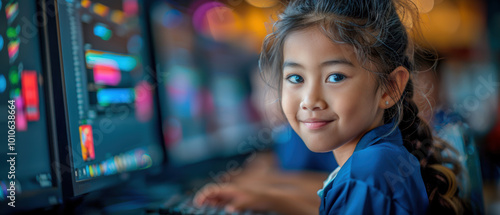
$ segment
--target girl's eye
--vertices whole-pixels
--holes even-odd
[[[339,74],[333,74],[329,76],[327,80],[329,82],[330,82],[334,83],[339,82],[345,79],[346,77],[345,75]]]
[[[304,81],[302,77],[298,75],[291,75],[287,77],[288,78],[286,79],[292,83],[296,84],[301,83]]]

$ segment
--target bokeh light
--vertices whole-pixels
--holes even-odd
[[[445,49],[462,48],[470,47],[479,41],[482,33],[486,27],[485,24],[485,17],[479,5],[469,1],[444,1],[436,5],[428,14],[421,14],[422,34],[423,32],[424,37],[433,47],[441,50]]]
[[[422,13],[428,13],[433,9],[434,5],[434,0],[414,0],[414,2],[417,7],[419,12]]]
[[[246,2],[253,6],[261,8],[267,8],[275,6],[275,5],[280,2],[277,0],[246,0]]]
[[[239,16],[232,9],[221,3],[217,2],[207,2],[198,7],[195,11],[193,15],[193,25],[196,31],[204,35],[212,38],[218,41],[229,40],[238,36],[241,32],[242,27],[242,23]]]

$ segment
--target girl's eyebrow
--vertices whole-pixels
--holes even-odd
[[[352,63],[346,59],[336,59],[332,60],[329,60],[321,63],[321,67],[331,66],[335,65],[344,64],[350,66],[354,66],[353,63]],[[291,61],[288,60],[283,63],[283,68],[289,67],[296,68],[305,68],[301,64]]]
[[[283,63],[283,68],[290,67],[295,68],[299,67],[297,68],[305,68],[302,65],[292,61],[288,61],[288,60]]]
[[[321,63],[321,67],[330,66],[336,65],[343,64],[350,66],[354,66],[352,62],[351,62],[346,59],[342,59],[344,58],[340,59],[337,59],[325,61],[326,62]]]

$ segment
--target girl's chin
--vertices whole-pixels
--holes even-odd
[[[330,147],[327,147],[319,145],[313,144],[306,144],[307,148],[311,151],[317,153],[321,153],[330,152],[334,150]]]

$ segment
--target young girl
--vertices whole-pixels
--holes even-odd
[[[413,4],[388,0],[297,0],[290,3],[274,27],[274,32],[265,39],[260,64],[264,77],[269,80],[274,80],[280,95],[282,109],[288,121],[310,150],[317,152],[333,151],[339,167],[331,173],[318,194],[321,199],[319,214],[420,214],[442,212],[463,213],[464,207],[458,196],[454,172],[443,166],[439,154],[444,144],[434,137],[428,125],[417,116],[419,111],[413,100],[412,72],[416,69],[416,48],[410,40],[409,34],[398,15],[408,14],[404,8]],[[312,208],[290,196],[272,189],[262,190],[226,185],[207,186],[196,195],[195,204],[226,204],[228,210],[271,210],[286,214],[306,214],[317,213],[317,208]]]

